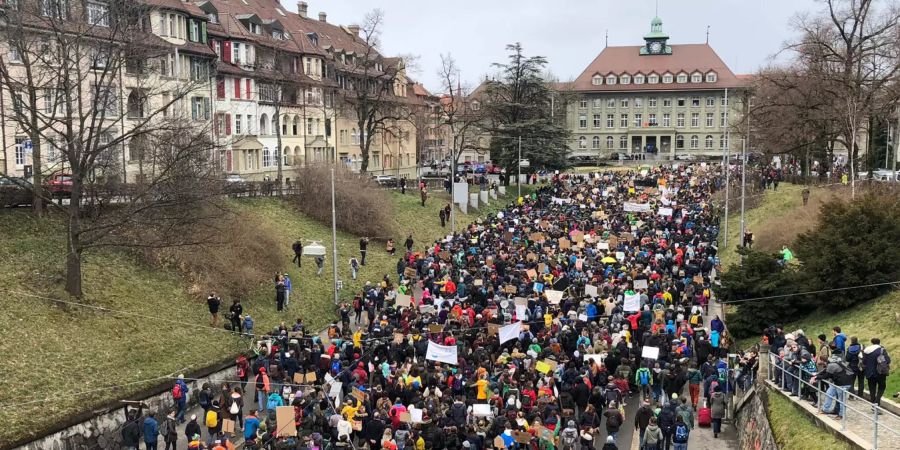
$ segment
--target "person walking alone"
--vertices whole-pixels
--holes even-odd
[[[439,218],[441,223],[441,227],[444,228],[446,224],[446,218],[447,220],[446,214],[444,209],[442,207],[439,212]]]
[[[427,193],[427,189],[424,184],[423,182],[420,190],[421,206],[424,207],[427,199],[428,194]]]
[[[317,268],[317,276],[321,276],[323,272],[324,268],[324,264],[325,258],[323,255],[318,255],[320,256],[316,256],[315,261]]]
[[[280,312],[284,307],[286,290],[284,280],[282,274],[276,274],[275,282],[276,302],[276,310]]]
[[[873,404],[880,405],[880,402],[886,388],[886,378],[890,371],[890,359],[885,348],[881,346],[879,338],[871,338],[871,345],[866,347],[863,351],[862,363],[869,390],[870,400]]]
[[[302,267],[302,254],[303,246],[301,241],[299,238],[293,243],[292,248],[294,255],[292,261],[297,263],[298,268]]]
[[[215,328],[218,324],[218,316],[221,300],[215,293],[216,292],[211,292],[207,300],[208,305],[208,309],[211,315],[210,326]]]
[[[359,262],[356,257],[351,257],[349,261],[349,265],[351,270],[351,275],[353,280],[356,280],[358,275],[359,267],[360,267]]]
[[[360,265],[365,266],[366,264],[366,260],[367,248],[369,241],[369,237],[362,237],[359,242],[359,249],[361,257],[360,260]]]

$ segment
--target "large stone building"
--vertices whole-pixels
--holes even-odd
[[[745,84],[725,64],[708,44],[669,44],[660,19],[654,18],[643,45],[606,47],[568,87],[575,94],[575,101],[569,104],[567,114],[568,127],[572,134],[570,149],[573,156],[607,156],[620,153],[642,157],[657,154],[662,158],[686,157],[680,155],[719,156],[729,143],[734,151],[737,147],[732,139],[730,144],[726,137],[740,123]]]

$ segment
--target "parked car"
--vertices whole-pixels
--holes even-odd
[[[241,175],[237,174],[228,174],[225,178],[225,182],[228,183],[241,183],[245,182],[245,181]]]
[[[633,158],[629,154],[621,152],[615,152],[611,154],[610,155],[608,159],[612,161],[625,160],[630,160]]]
[[[678,154],[675,156],[675,160],[684,160],[689,161],[697,159],[697,156],[693,154],[687,153],[680,153],[682,154]]]
[[[487,173],[492,174],[499,174],[502,172],[502,168],[498,165],[493,164],[489,163],[487,166]]]
[[[71,197],[72,191],[72,178],[70,174],[66,173],[56,173],[47,178],[46,187],[52,197]]]
[[[12,207],[31,204],[32,200],[32,184],[23,178],[11,177],[0,177],[0,207]]]
[[[380,186],[385,187],[398,187],[398,181],[397,177],[388,175],[376,175],[371,178]]]

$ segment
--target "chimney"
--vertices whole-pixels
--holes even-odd
[[[319,15],[319,20],[322,22],[327,22],[327,16],[325,12],[320,12]]]
[[[359,36],[360,28],[360,26],[358,25],[352,24],[354,25],[349,25],[348,28],[351,33],[356,36]]]
[[[304,1],[299,1],[297,4],[297,8],[299,16],[306,18],[308,13],[308,3]]]

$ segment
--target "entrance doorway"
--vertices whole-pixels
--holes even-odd
[[[646,144],[644,149],[648,154],[653,155],[657,154],[659,149],[657,145],[657,136],[648,136],[646,139]]]

